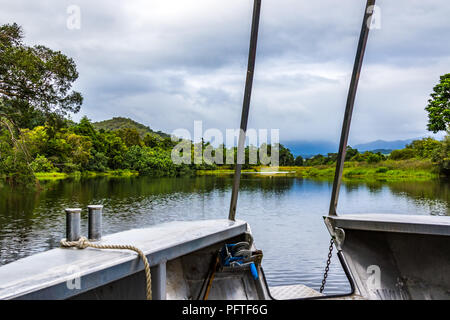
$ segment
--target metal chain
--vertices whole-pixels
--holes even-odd
[[[334,240],[333,237],[330,241],[330,243],[328,257],[325,269],[325,272],[323,277],[322,284],[320,288],[320,293],[323,293],[328,275],[330,263],[331,263],[332,253],[334,246]]]

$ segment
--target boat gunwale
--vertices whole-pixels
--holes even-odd
[[[450,217],[446,216],[437,216],[390,214],[345,214],[347,215],[331,216],[324,216],[324,219],[330,221],[334,227],[345,229],[354,230],[403,233],[416,234],[446,236],[450,236]]]
[[[33,277],[44,276],[42,280],[38,278],[34,284],[26,284],[34,277],[23,278],[17,281],[6,281],[2,283],[1,279],[7,279],[8,272],[22,273],[28,271],[23,268],[24,261],[32,263],[34,259],[45,258],[45,255],[54,254],[59,250],[63,261],[66,254],[85,254],[86,250],[93,252],[101,249],[87,248],[82,250],[56,248],[15,261],[0,267],[0,299],[66,299],[131,275],[144,270],[144,263],[133,252],[125,250],[101,250],[103,258],[111,256],[111,260],[97,264],[91,262],[78,273],[82,287],[78,289],[68,289],[67,281],[74,279],[74,275],[60,271],[58,275],[51,277],[48,271],[39,273]],[[139,229],[134,229],[105,236],[101,243],[113,243],[114,239],[137,230],[151,230],[155,228],[160,228],[175,223],[192,227],[194,223],[210,223],[216,229],[209,233],[205,231],[199,234],[192,234],[191,238],[174,244],[156,248],[141,248],[148,260],[151,268],[165,262],[199,250],[214,244],[237,236],[249,231],[248,224],[244,221],[239,220],[234,222],[224,219],[216,220],[182,221],[165,223]],[[6,272],[6,277],[1,274]],[[15,270],[16,265],[20,267]],[[109,252],[105,256],[105,251]]]

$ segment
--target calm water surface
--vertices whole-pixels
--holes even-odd
[[[49,182],[41,192],[19,192],[0,186],[0,264],[5,264],[32,254],[58,247],[60,239],[65,236],[65,220],[64,207],[85,207],[89,204],[104,204],[104,215],[103,222],[104,234],[148,226],[168,221],[227,218],[231,192],[232,177],[205,176],[190,178],[98,178]],[[249,222],[255,239],[256,246],[264,252],[263,266],[270,286],[301,283],[319,289],[329,247],[329,236],[321,217],[327,213],[332,185],[330,181],[318,181],[286,177],[262,177],[243,175],[238,203],[237,218]],[[421,182],[396,182],[392,183],[374,182],[346,182],[342,185],[338,210],[339,214],[364,213],[387,213],[433,215],[450,215],[450,184],[438,181]],[[334,255],[325,293],[343,293],[349,291],[348,283],[336,257]],[[87,231],[87,216],[83,212],[82,230]]]

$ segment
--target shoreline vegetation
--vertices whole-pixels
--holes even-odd
[[[10,185],[33,187],[39,186],[39,181],[102,176],[113,177],[128,177],[138,175],[160,177],[169,177],[212,174],[223,174],[233,172],[234,166],[218,164],[237,161],[237,147],[227,148],[223,145],[213,146],[207,141],[178,140],[163,132],[154,130],[133,120],[121,117],[93,123],[85,115],[78,123],[71,120],[70,115],[78,113],[83,102],[82,93],[72,90],[73,84],[79,77],[75,61],[62,53],[40,45],[29,46],[24,43],[24,31],[17,23],[0,25],[0,178]],[[361,152],[348,146],[345,160],[344,179],[431,179],[450,175],[450,74],[445,74],[434,88],[426,110],[430,119],[426,129],[435,133],[442,131],[448,133],[441,142],[430,137],[414,141],[403,149],[384,154],[380,151],[369,151]],[[261,144],[260,146],[246,146],[244,172],[264,171],[260,164],[268,164],[274,148],[278,147],[280,170],[296,176],[326,179],[333,177],[337,153],[319,154],[305,159],[301,156],[294,157],[290,150],[282,145]],[[173,160],[174,152],[184,160],[178,165]],[[249,164],[255,153],[264,158]],[[209,155],[208,159],[201,158],[205,154]]]
[[[439,172],[434,164],[429,160],[406,160],[400,161],[386,160],[375,165],[371,164],[363,164],[356,162],[347,162],[343,172],[343,180],[366,180],[395,181],[399,180],[418,181],[432,180],[440,178]],[[282,166],[278,167],[256,166],[242,170],[242,174],[247,175],[251,174],[260,177],[291,177],[322,180],[333,180],[335,172],[335,164],[330,165],[308,166]],[[55,172],[41,172],[35,173],[37,181],[60,180],[71,178],[79,179],[100,177],[121,178],[135,177],[140,176],[139,171],[125,170],[112,170],[104,172],[94,172],[90,171],[84,172],[67,173]],[[231,166],[224,166],[218,169],[197,170],[194,175],[197,176],[224,176],[233,175],[235,171]]]
[[[91,171],[83,172],[65,173],[61,172],[36,172],[35,174],[37,181],[56,180],[61,180],[71,178],[84,178],[107,177],[118,178],[135,177],[140,175],[137,171],[125,170],[110,170],[112,171],[100,172],[95,172]]]
[[[430,161],[423,160],[405,161],[397,161],[387,160],[376,165],[360,164],[356,162],[346,163],[343,173],[343,180],[365,180],[369,181],[374,180],[396,181],[397,180],[420,181],[438,179],[441,177],[435,165]],[[304,178],[310,179],[331,180],[334,178],[335,170],[335,164],[331,165],[309,166],[296,167],[298,166],[281,166],[276,168],[266,167],[256,167],[242,170],[242,175],[250,174],[254,174],[260,177],[273,177],[280,176]],[[197,171],[197,175],[234,175],[234,169],[217,169],[215,170],[201,170]]]
[[[10,185],[32,187],[39,186],[40,181],[102,177],[120,178],[138,176],[168,177],[206,175],[228,175],[234,173],[234,165],[209,163],[204,159],[198,164],[196,152],[200,151],[218,162],[226,163],[227,157],[237,160],[237,148],[225,148],[224,144],[215,148],[208,142],[201,141],[195,145],[192,141],[172,139],[169,135],[156,133],[149,128],[147,132],[139,132],[135,127],[140,124],[129,119],[119,118],[108,120],[109,129],[99,128],[85,116],[77,123],[66,119],[56,127],[48,122],[29,128],[21,128],[12,140],[12,133],[7,130],[0,130],[0,152],[7,156],[0,159],[0,177]],[[348,145],[343,174],[343,180],[429,180],[449,176],[449,161],[450,139],[448,135],[441,142],[430,137],[414,141],[403,149],[393,151],[389,154],[367,151],[362,153]],[[287,176],[314,179],[333,179],[336,165],[337,153],[319,154],[305,159],[300,156],[294,157],[290,150],[278,143],[279,167],[262,166],[260,159],[260,148],[265,148],[262,156],[270,158],[274,145],[266,145],[259,147],[247,146],[245,150],[245,163],[242,170],[243,174],[256,174],[262,176]],[[186,155],[190,163],[175,164],[172,160],[174,149],[181,155]],[[257,156],[256,165],[248,164],[253,151]],[[185,147],[181,150],[175,149],[181,144]]]

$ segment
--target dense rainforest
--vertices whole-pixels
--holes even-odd
[[[13,133],[6,129],[0,130],[0,172],[3,177],[8,179],[13,183],[32,183],[36,173],[48,173],[57,172],[69,174],[81,174],[87,172],[107,173],[112,171],[119,174],[125,171],[132,171],[142,175],[163,176],[174,176],[192,174],[197,170],[211,170],[223,168],[233,169],[234,165],[227,165],[225,157],[227,152],[232,152],[236,160],[236,148],[226,150],[222,145],[223,164],[208,164],[204,161],[200,164],[174,164],[171,158],[171,152],[178,143],[169,137],[150,132],[140,132],[132,125],[118,129],[98,129],[87,117],[83,117],[78,123],[68,120],[56,127],[47,122],[41,123],[31,128],[20,128],[18,134],[13,137]],[[383,163],[387,160],[400,161],[427,161],[435,165],[437,170],[448,174],[448,156],[450,152],[450,140],[447,136],[442,142],[429,138],[414,141],[404,149],[392,151],[390,155],[384,155],[380,153],[368,152],[361,153],[349,146],[347,150],[346,161],[371,164]],[[289,149],[279,144],[279,166],[334,166],[338,154],[317,155],[305,160],[300,156],[294,158]],[[253,165],[249,164],[249,147],[246,147],[246,163],[242,168],[247,169],[261,165],[260,161]],[[213,156],[219,148],[212,148],[209,143],[202,142],[201,151],[211,148]],[[195,145],[190,142],[192,151]]]

